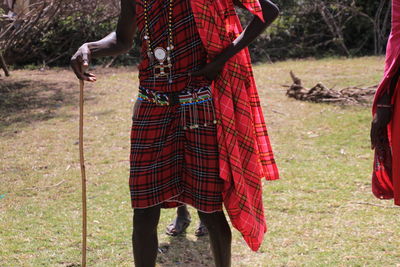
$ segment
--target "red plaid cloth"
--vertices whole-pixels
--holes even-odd
[[[392,119],[387,128],[389,143],[387,149],[383,151],[375,150],[374,167],[372,177],[372,191],[375,196],[381,199],[389,199],[394,198],[395,205],[400,205],[400,82],[398,82],[393,95],[392,102],[394,106]],[[389,90],[391,81],[394,75],[400,67],[400,0],[392,0],[392,27],[387,46],[386,53],[386,60],[384,76],[377,90],[373,106],[373,115],[376,113],[377,101],[381,96]]]
[[[228,61],[218,78],[213,84],[213,96],[216,113],[219,123],[217,127],[217,134],[219,149],[220,177],[225,180],[224,193],[224,204],[234,227],[240,231],[251,249],[258,250],[262,242],[264,234],[267,229],[263,210],[261,177],[265,177],[268,180],[274,180],[279,178],[266,128],[254,79],[248,49],[244,49]],[[243,31],[231,0],[197,0],[191,2],[196,24],[210,60],[211,60],[230,44]],[[264,21],[260,4],[257,0],[242,0],[243,4],[254,14]]]
[[[140,85],[145,88],[166,92],[185,90],[188,86],[193,86],[197,88],[210,85],[210,82],[202,76],[192,77],[188,80],[188,73],[196,71],[206,63],[207,54],[198,33],[191,9],[189,0],[174,0],[173,7],[173,15],[172,28],[174,49],[171,56],[172,66],[172,83],[169,83],[169,76],[154,78],[153,73],[157,60],[151,63],[147,54],[148,49],[147,42],[142,41],[141,46],[141,61],[138,67],[139,73]],[[169,1],[159,0],[148,0],[149,9],[149,21],[150,35],[153,49],[156,47],[167,47],[168,23],[168,19]],[[137,0],[136,5],[137,27],[140,38],[140,40],[144,40],[145,31],[144,12],[144,4],[142,0]]]
[[[135,105],[131,134],[130,177],[129,181],[132,205],[133,208],[145,208],[160,204],[164,208],[176,207],[185,203],[193,206],[197,209],[206,212],[222,211],[222,199],[223,181],[219,176],[217,140],[213,114],[212,102],[208,101],[200,104],[183,106],[161,106],[145,101],[138,101]],[[173,83],[169,83],[167,77],[153,78],[153,66],[147,56],[147,43],[142,41],[141,62],[139,66],[140,85],[146,89],[164,92],[172,92],[181,91],[189,87],[198,88],[209,86],[210,82],[203,77],[196,77],[188,78],[188,73],[197,70],[206,63],[207,55],[200,38],[188,0],[174,0],[173,33],[175,47],[171,56],[173,65],[172,74]],[[147,0],[150,8],[149,19],[151,40],[154,46],[166,47],[168,20],[168,1],[160,0]],[[136,3],[137,27],[142,40],[144,36],[144,9],[143,1],[139,0]],[[183,129],[197,123],[201,127],[194,129]]]
[[[145,208],[161,204],[161,208],[170,208],[179,206],[184,203],[190,205],[203,212],[213,212],[222,210],[222,200],[223,180],[219,177],[217,140],[216,135],[216,128],[209,113],[211,101],[189,106],[158,106],[150,102],[138,100],[135,105],[131,133],[130,178],[129,180],[132,208]],[[202,127],[184,130],[183,124],[191,120],[191,116],[194,110],[197,112],[196,121]]]

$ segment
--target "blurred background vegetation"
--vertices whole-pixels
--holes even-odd
[[[390,29],[390,1],[380,0],[274,0],[281,10],[281,15],[273,25],[255,41],[250,46],[253,62],[277,61],[292,58],[339,56],[354,57],[359,56],[384,54],[386,42]],[[77,1],[63,0],[0,0],[0,27],[0,51],[8,65],[16,67],[26,66],[41,67],[68,65],[70,57],[82,43],[97,40],[115,30],[119,9],[119,0],[81,0]],[[113,59],[101,59],[94,63],[108,65],[136,64],[138,60],[138,45],[128,53]],[[251,19],[251,14],[237,10],[244,25]]]

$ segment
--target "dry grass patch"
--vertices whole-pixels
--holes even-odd
[[[400,227],[398,223],[398,209],[389,201],[385,202],[374,199],[370,191],[370,177],[372,158],[368,140],[370,112],[368,107],[344,107],[300,102],[287,98],[282,84],[291,84],[289,71],[293,70],[308,87],[322,81],[327,87],[367,86],[378,83],[383,70],[383,57],[289,61],[255,67],[256,78],[263,104],[271,138],[283,179],[275,182],[264,182],[264,198],[269,230],[260,252],[252,253],[235,230],[233,244],[233,266],[394,266],[399,263]],[[80,179],[78,153],[78,84],[69,70],[41,71],[13,71],[13,78],[0,80],[0,149],[2,156],[0,167],[0,207],[0,266],[71,266],[80,262]],[[103,70],[96,85],[87,85],[86,96],[85,145],[87,164],[89,207],[89,266],[132,266],[130,237],[131,233],[131,211],[129,202],[128,179],[129,134],[132,103],[138,85],[134,68]],[[213,266],[207,238],[195,238],[194,233],[198,218],[192,208],[192,223],[185,237],[173,238],[164,235],[164,230],[174,216],[174,210],[163,210],[159,230],[160,243],[166,252],[159,255],[158,266]]]

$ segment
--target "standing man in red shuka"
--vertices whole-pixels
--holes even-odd
[[[172,208],[187,204],[196,208],[201,219],[208,229],[216,266],[231,266],[231,231],[222,209],[224,205],[234,227],[240,231],[251,249],[257,250],[261,245],[266,228],[262,200],[261,179],[274,180],[279,178],[269,140],[253,75],[247,45],[269,26],[278,15],[278,8],[268,0],[121,0],[121,13],[116,31],[99,41],[83,44],[72,58],[71,65],[78,78],[92,82],[96,80],[95,74],[85,72],[91,58],[125,53],[132,47],[134,36],[137,28],[141,41],[141,61],[139,67],[139,84],[138,98],[134,108],[131,136],[130,173],[130,188],[133,211],[133,244],[135,265],[141,267],[155,266],[158,245],[157,228],[161,208]],[[247,9],[255,15],[243,31],[233,6]]]
[[[376,93],[373,106],[373,119],[371,129],[371,139],[372,147],[375,151],[374,167],[372,181],[372,190],[375,196],[382,199],[390,199],[394,198],[394,203],[400,206],[400,85],[399,81],[400,69],[400,0],[392,0],[392,30],[387,44],[385,73]]]

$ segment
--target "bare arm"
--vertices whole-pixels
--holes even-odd
[[[225,63],[233,56],[239,52],[246,47],[255,39],[277,18],[279,14],[279,10],[275,4],[268,0],[260,0],[260,4],[261,6],[264,19],[265,22],[261,21],[260,17],[254,16],[252,20],[249,24],[239,36],[226,48],[209,64],[204,68],[192,74],[195,76],[202,75],[206,76],[210,80],[214,80]],[[239,0],[233,0],[234,4],[239,8],[246,9],[243,5]]]
[[[392,78],[392,81],[391,79],[389,90],[385,91],[387,92],[381,96],[378,100],[378,104],[382,104],[384,105],[388,104],[389,105],[391,104],[391,100],[393,96],[395,88],[398,82],[400,74],[400,68],[399,68]]]
[[[135,0],[121,0],[121,10],[117,26],[116,32],[113,32],[99,41],[86,43],[80,47],[71,59],[71,66],[76,75],[79,79],[94,82],[96,79],[92,73],[84,73],[88,66],[91,58],[107,56],[114,56],[125,53],[131,49],[136,29],[135,4]]]
[[[263,15],[265,22],[263,22],[256,16],[254,16],[251,22],[237,38],[233,41],[231,45],[226,48],[215,60],[220,61],[225,63],[227,60],[247,46],[263,32],[264,32],[269,25],[278,17],[279,13],[279,9],[273,3],[268,0],[260,0],[260,4],[262,9]],[[234,4],[239,8],[246,9],[239,0],[233,0]]]
[[[371,126],[370,139],[371,137],[371,148],[373,149],[375,148],[384,149],[386,143],[388,143],[387,136],[387,125],[391,120],[393,111],[391,105],[391,101],[394,94],[395,88],[398,82],[400,74],[400,67],[391,80],[389,88],[377,101],[378,106],[375,114],[372,121]]]

